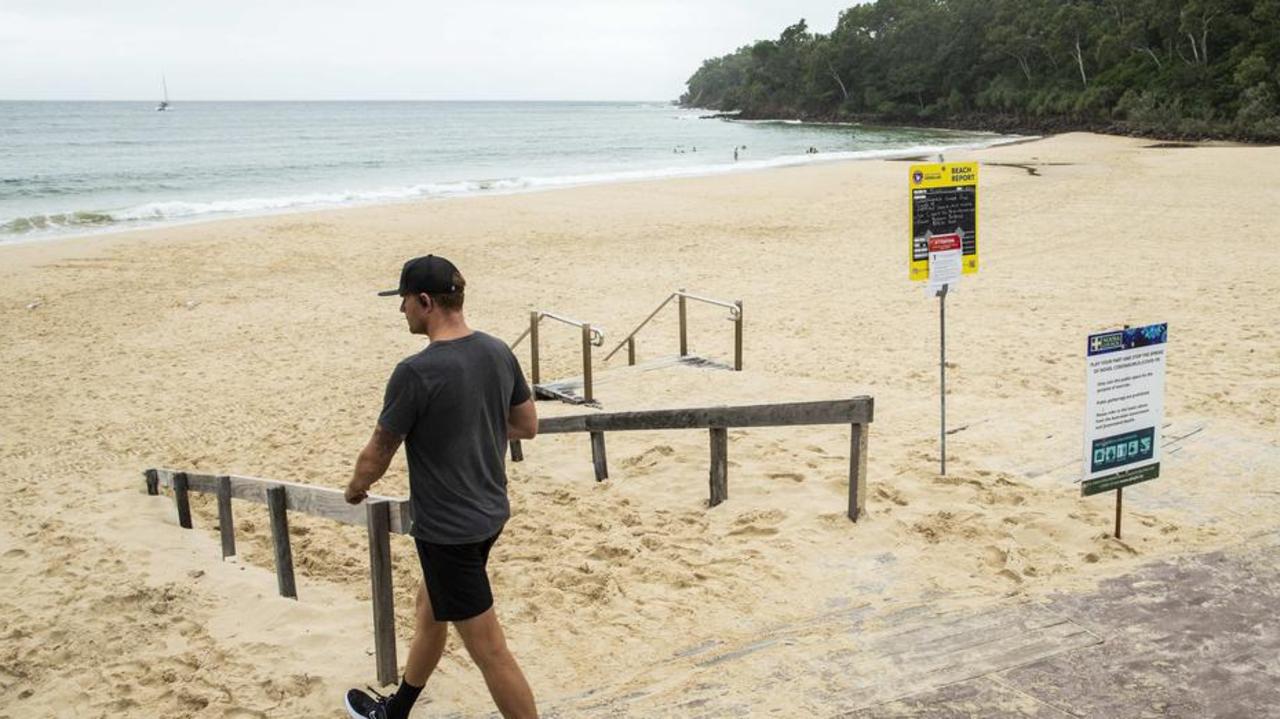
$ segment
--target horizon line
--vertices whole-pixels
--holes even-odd
[[[237,99],[200,99],[170,100],[170,106],[179,102],[193,103],[222,102],[368,102],[388,103],[409,102],[457,102],[480,103],[546,103],[550,102],[565,103],[651,103],[676,104],[679,100],[667,99],[483,99],[443,99],[421,98],[330,98],[284,99],[241,98]],[[156,98],[101,99],[87,98],[0,98],[1,102],[157,102]]]

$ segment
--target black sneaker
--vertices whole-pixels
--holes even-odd
[[[369,693],[356,689],[349,690],[345,698],[345,706],[351,719],[385,719],[389,717],[387,707],[390,698],[380,694],[372,688],[368,688]]]

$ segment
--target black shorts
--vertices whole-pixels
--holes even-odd
[[[430,543],[419,539],[415,540],[434,617],[438,621],[462,621],[476,617],[492,607],[493,599],[486,568],[490,551],[500,534],[500,530],[494,536],[480,542],[453,545]]]

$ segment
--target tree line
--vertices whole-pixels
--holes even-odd
[[[1091,129],[1179,137],[1226,137],[1265,141],[1280,141],[1280,0],[877,0],[843,10],[831,34],[812,33],[804,20],[784,29],[776,40],[761,40],[705,62],[689,79],[679,102],[684,106],[739,112],[743,117],[904,122],[1008,130]]]

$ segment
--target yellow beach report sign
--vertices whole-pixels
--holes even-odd
[[[912,165],[910,169],[909,188],[910,194],[910,255],[909,276],[912,281],[927,281],[930,275],[929,270],[930,239],[937,236],[948,235],[958,236],[961,246],[961,273],[974,275],[979,269],[978,238],[978,162],[965,163],[941,163]]]

